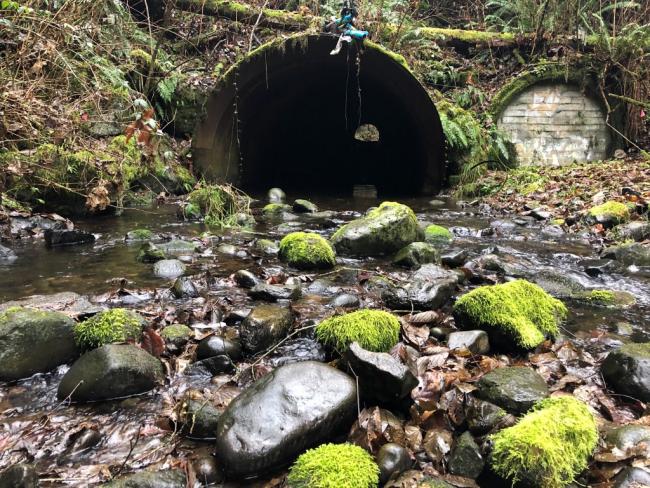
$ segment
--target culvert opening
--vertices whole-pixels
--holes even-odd
[[[255,51],[226,75],[224,83],[211,97],[207,106],[207,117],[199,124],[194,140],[194,158],[207,178],[231,182],[249,191],[258,191],[277,186],[290,190],[350,193],[355,185],[374,185],[382,195],[437,191],[445,182],[444,137],[437,112],[429,96],[409,70],[395,56],[368,42],[358,62],[356,48],[351,46],[334,56],[329,54],[336,43],[336,36],[321,35],[292,38]]]

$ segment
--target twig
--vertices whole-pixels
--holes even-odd
[[[112,476],[112,480],[113,479],[120,475],[122,472],[132,454],[134,449],[139,441],[142,425],[141,424],[138,428],[136,435],[135,441],[131,440],[130,443],[130,449],[127,455],[122,464],[116,473]]]
[[[252,28],[249,40],[249,44],[248,51],[250,52],[252,49],[253,40],[254,40],[255,31],[259,24],[261,20],[263,14],[268,4],[268,0],[265,0],[260,10],[256,20]]]

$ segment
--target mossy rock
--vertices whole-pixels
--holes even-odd
[[[330,239],[338,253],[347,255],[364,256],[373,256],[393,253],[413,242],[423,240],[423,232],[420,228],[415,214],[408,206],[393,202],[384,202],[378,207],[368,212],[364,217],[354,220],[338,229]]]
[[[425,237],[426,242],[433,244],[433,245],[443,247],[449,245],[453,240],[453,234],[446,228],[435,224],[431,224],[426,227],[424,231]]]
[[[409,244],[397,252],[393,260],[393,264],[408,268],[416,268],[424,264],[436,263],[440,263],[440,254],[436,247],[429,243],[423,242],[414,242]]]
[[[171,344],[177,347],[181,347],[182,345],[186,344],[193,335],[193,330],[187,326],[182,324],[174,324],[166,327],[161,331],[160,335],[166,342]]]
[[[593,291],[586,292],[576,297],[578,301],[585,302],[591,305],[600,306],[610,308],[627,308],[636,304],[636,300],[634,296],[628,292],[613,290],[591,290]]]
[[[144,263],[154,263],[158,261],[166,259],[166,253],[151,242],[145,242],[141,247],[136,258],[137,261]]]
[[[548,337],[556,337],[559,331],[559,324],[566,318],[568,311],[563,303],[547,294],[542,288],[525,280],[517,280],[503,284],[479,287],[459,298],[454,306],[454,315],[457,325],[465,329],[481,329],[486,331],[490,337],[490,343],[507,348],[533,349]]]
[[[262,212],[265,216],[276,216],[280,215],[284,212],[292,212],[292,206],[287,204],[281,203],[270,203],[263,207]]]
[[[287,487],[292,488],[332,488],[336,487],[357,488],[373,488],[378,486],[379,478],[379,469],[372,456],[359,446],[348,444],[324,444],[314,449],[308,450],[299,457],[291,468],[287,480]]]
[[[45,311],[15,306],[0,312],[0,381],[12,381],[27,377],[37,373],[49,371],[76,358],[79,353],[73,336],[74,320],[59,312]]]
[[[628,207],[623,203],[615,201],[609,201],[600,205],[590,208],[587,214],[587,220],[592,223],[599,223],[608,228],[610,228],[628,221],[630,217],[630,212]]]
[[[321,322],[316,328],[316,335],[318,340],[342,352],[346,351],[352,342],[358,342],[363,349],[376,352],[387,352],[399,341],[400,322],[395,316],[387,312],[378,310],[359,310],[351,313],[329,318]]]
[[[597,444],[598,432],[595,420],[587,405],[571,396],[561,396],[542,400],[514,426],[505,429],[492,436],[493,448],[490,458],[491,467],[495,473],[513,483],[521,482],[529,486],[544,488],[558,488],[570,484],[576,476],[587,467],[588,461]]]
[[[128,232],[126,236],[126,240],[131,242],[140,241],[147,241],[153,238],[153,234],[150,230],[141,228],[139,229],[135,229]]]
[[[319,235],[314,233],[294,232],[286,236],[280,241],[279,250],[279,259],[296,268],[304,270],[317,269],[325,269],[332,268],[336,263],[335,253],[332,247],[326,239]]]
[[[78,324],[74,328],[74,334],[76,343],[83,349],[93,349],[108,344],[119,342],[138,341],[141,337],[143,328],[146,323],[145,319],[141,315],[134,311],[122,308],[117,308],[101,312],[86,320]]]

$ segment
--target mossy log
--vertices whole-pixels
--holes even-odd
[[[311,27],[320,27],[324,22],[324,18],[306,14],[266,8],[260,9],[246,4],[228,0],[176,0],[176,8],[205,15],[216,16],[247,23],[256,23],[261,26],[289,30],[305,30]],[[419,29],[421,36],[441,44],[506,46],[515,44],[532,36],[516,36],[510,33],[503,33],[441,28],[423,27]],[[382,28],[380,37],[389,38],[399,33],[399,27],[392,24],[385,24]]]
[[[316,23],[320,24],[321,18],[293,12],[265,8],[261,9],[242,3],[235,2],[230,0],[177,0],[175,6],[179,9],[200,14],[225,18],[245,23],[250,23],[265,27],[289,30],[305,30]]]

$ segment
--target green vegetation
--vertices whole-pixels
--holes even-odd
[[[560,396],[542,400],[514,426],[505,429],[492,436],[494,447],[491,456],[492,469],[498,474],[513,483],[520,482],[527,483],[544,488],[559,488],[570,484],[576,476],[587,467],[588,460],[598,442],[598,431],[594,418],[586,404],[570,396]]]
[[[563,303],[547,294],[541,287],[524,280],[516,280],[504,284],[480,287],[460,297],[454,305],[454,314],[457,324],[464,328],[479,328],[485,330],[493,338],[507,340],[513,346],[524,349],[531,349],[542,343],[547,336],[555,337],[558,333],[558,325],[566,316],[568,312]]]
[[[91,349],[115,342],[136,341],[140,339],[145,322],[144,318],[137,313],[128,309],[118,308],[104,311],[76,325],[74,329],[75,340],[80,347],[84,349]]]
[[[271,216],[282,214],[284,212],[291,212],[292,210],[291,205],[279,203],[270,203],[263,207],[262,211],[264,215]]]
[[[296,268],[305,270],[314,269],[324,269],[333,267],[336,263],[334,250],[328,241],[319,235],[314,233],[294,232],[286,236],[280,241],[279,250],[279,258]]]
[[[250,201],[249,197],[232,186],[228,185],[218,185],[202,183],[199,187],[190,193],[188,197],[189,204],[193,206],[192,209],[199,209],[207,226],[218,228],[233,227],[241,227],[242,217],[250,215]]]
[[[150,239],[153,237],[153,233],[149,230],[140,228],[141,229],[136,229],[128,233],[128,237],[133,240],[145,241]]]
[[[435,224],[431,224],[425,228],[425,239],[426,241],[435,245],[446,245],[450,244],[453,240],[453,234],[446,228]]]
[[[166,327],[160,332],[160,336],[167,342],[176,343],[180,343],[185,342],[191,338],[193,334],[192,329],[185,325],[181,324],[173,324]]]
[[[316,336],[318,340],[342,352],[346,350],[352,342],[357,342],[366,350],[378,352],[385,352],[391,349],[399,340],[400,322],[395,316],[387,312],[378,310],[360,310],[338,316],[332,317],[322,321],[316,328]]]
[[[308,450],[298,458],[291,468],[287,480],[288,488],[374,488],[378,486],[379,478],[379,469],[370,454],[360,447],[352,444],[324,444],[314,449]]]
[[[617,224],[626,222],[630,217],[630,213],[628,207],[623,203],[615,201],[609,201],[588,210],[588,216],[594,219],[603,219],[612,220]]]

